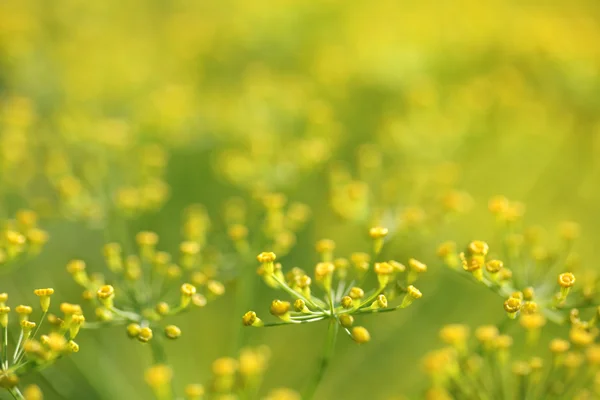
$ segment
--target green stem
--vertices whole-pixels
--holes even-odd
[[[320,309],[318,310],[325,312],[325,310],[310,299],[307,298],[301,294],[295,291],[291,288],[284,282],[278,278],[274,273],[270,276],[279,284],[281,288],[291,296],[296,299],[301,299],[308,305],[312,308]]]
[[[13,357],[13,364],[16,362],[18,353],[19,353],[21,345],[23,341],[24,335],[23,329],[21,329],[19,338],[16,345],[15,350]]]
[[[13,387],[15,388],[11,388],[7,389],[14,399],[19,400],[25,400],[25,398],[17,387]]]
[[[332,316],[330,319],[327,336],[327,340],[325,344],[323,355],[314,379],[310,384],[304,394],[303,399],[308,400],[312,399],[318,388],[332,359],[338,334],[339,325],[337,319]]]
[[[45,319],[48,312],[49,311],[44,311],[33,333],[29,338],[34,339],[39,331],[41,326],[43,323]],[[25,352],[24,348],[21,348],[20,352],[17,355],[17,359],[16,357],[15,365],[19,363],[23,357]]]
[[[242,270],[238,277],[236,284],[235,308],[235,315],[241,317],[246,309],[251,306],[254,298],[256,273],[249,262],[242,262],[241,265]],[[244,326],[239,322],[238,318],[234,318],[234,328],[231,353],[234,357],[246,343],[246,331]]]
[[[159,337],[155,337],[149,341],[152,353],[152,360],[153,364],[166,364],[167,358],[166,352],[163,345],[162,341]]]
[[[2,369],[6,370],[8,367],[7,348],[8,350],[8,332],[7,327],[6,325],[3,329],[3,336],[2,357]]]

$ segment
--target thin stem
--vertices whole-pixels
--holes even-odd
[[[159,337],[154,337],[150,342],[150,348],[151,346],[153,364],[165,364],[167,360],[167,356],[162,341]]]
[[[334,354],[335,347],[339,326],[337,319],[331,316],[329,323],[327,338],[324,349],[323,355],[314,379],[305,392],[303,399],[308,400],[312,399],[318,388],[318,387],[322,380]]]
[[[254,298],[256,273],[249,262],[242,262],[241,265],[242,270],[236,283],[235,310],[235,316],[241,316],[244,312],[244,311],[252,302]],[[234,340],[232,340],[232,355],[236,355],[245,344],[246,338],[245,336],[246,332],[243,325],[239,323],[239,321],[236,317],[233,329],[234,329]],[[246,258],[243,253],[242,258]]]
[[[277,326],[290,325],[309,323],[321,321],[325,319],[325,318],[326,317],[322,316],[320,317],[316,317],[311,319],[301,320],[293,320],[289,322],[285,321],[283,322],[279,322],[263,323],[265,324],[260,327],[264,328]]]
[[[23,329],[21,329],[18,341],[17,340],[17,345],[16,345],[14,354],[13,355],[13,364],[16,362],[18,353],[19,353],[21,345],[23,341],[24,333],[23,334]]]
[[[30,338],[33,340],[39,331],[41,326],[44,321],[48,311],[44,311],[36,327],[36,328]],[[24,351],[24,346],[17,355],[17,357],[15,363],[19,363],[24,355],[25,349]]]
[[[306,298],[306,297],[290,288],[286,283],[281,280],[274,274],[270,276],[280,285],[282,289],[293,297],[297,299],[302,299],[305,303],[313,308],[316,308],[324,312],[325,310],[321,307],[319,306],[310,299]]]
[[[99,329],[105,327],[114,326],[118,326],[128,321],[127,319],[112,319],[114,320],[106,321],[98,321],[88,322],[86,321],[81,327],[82,329],[86,329],[90,330]]]
[[[25,400],[25,398],[17,387],[13,387],[15,388],[9,388],[8,390],[14,399],[21,400]]]
[[[121,317],[130,321],[136,322],[140,322],[140,318],[137,314],[130,312],[118,309],[113,306],[112,306],[108,308],[108,309],[115,314]]]
[[[2,357],[2,369],[6,370],[8,367],[7,349],[8,347],[8,332],[7,327],[6,325],[3,329],[3,336]]]

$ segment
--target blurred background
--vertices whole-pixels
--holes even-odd
[[[283,262],[285,268],[314,265],[313,242],[324,237],[335,240],[340,254],[366,250],[371,243],[365,232],[374,214],[401,227],[386,251],[395,259],[419,258],[431,267],[419,286],[425,297],[406,311],[364,318],[374,340],[360,347],[343,337],[339,340],[334,361],[318,393],[318,399],[418,397],[426,382],[418,360],[437,345],[437,331],[445,323],[495,324],[505,316],[495,296],[441,268],[435,254],[438,244],[449,239],[463,244],[472,239],[493,240],[493,221],[487,210],[487,200],[498,193],[527,204],[526,221],[546,227],[551,239],[560,221],[570,218],[582,224],[582,237],[576,249],[592,268],[597,268],[594,251],[600,224],[600,3],[594,0],[556,1],[373,1],[224,1],[158,0],[89,1],[0,0],[0,200],[5,216],[28,206],[40,212],[51,239],[41,256],[0,279],[0,289],[17,299],[32,301],[32,288],[51,286],[57,290],[57,299],[74,301],[82,295],[63,267],[72,258],[86,259],[90,270],[102,271],[107,220],[114,209],[143,208],[125,221],[131,237],[141,229],[155,230],[161,237],[161,248],[176,251],[180,238],[182,210],[191,203],[202,203],[216,220],[229,196],[251,197],[258,190],[277,190],[312,207],[313,218]],[[50,399],[150,399],[142,374],[151,361],[147,349],[129,340],[120,327],[88,332],[78,339],[82,351],[35,377]],[[175,320],[185,334],[167,346],[177,385],[206,380],[213,359],[228,354],[232,338],[233,298],[226,296],[206,308]],[[269,344],[273,353],[264,386],[301,388],[316,366],[326,331],[325,323],[265,330],[248,330],[250,344]],[[363,214],[344,215],[344,186],[338,191],[340,178],[366,182],[370,198]],[[247,306],[264,314],[275,293],[263,285],[260,296]],[[138,193],[150,193],[153,200],[142,208],[130,204]]]

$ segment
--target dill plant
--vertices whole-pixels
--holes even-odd
[[[465,241],[448,221],[457,221],[479,238],[486,235],[471,228],[476,222],[461,215],[481,202],[482,182],[498,191],[522,181],[549,173],[542,196],[578,194],[592,203],[598,178],[597,45],[600,40],[592,4],[528,6],[470,2],[458,11],[453,4],[407,5],[397,2],[309,4],[305,2],[232,1],[225,10],[207,2],[71,2],[51,5],[34,1],[0,1],[0,268],[3,286],[27,284],[28,265],[35,263],[50,273],[57,252],[73,259],[71,243],[82,232],[103,236],[104,247],[86,248],[66,267],[82,295],[83,304],[60,303],[61,317],[48,311],[51,288],[36,290],[42,314],[1,294],[2,354],[15,352],[16,357],[2,357],[0,383],[13,397],[38,400],[44,396],[38,386],[22,387],[25,381],[45,378],[37,371],[51,367],[60,372],[66,355],[77,357],[75,337],[119,324],[121,334],[142,343],[111,363],[129,361],[138,347],[153,353],[155,365],[128,369],[129,377],[143,375],[156,398],[300,399],[295,390],[262,388],[269,352],[263,347],[248,348],[248,326],[261,328],[328,322],[323,355],[303,396],[358,394],[368,379],[405,375],[383,364],[363,345],[358,350],[366,362],[338,368],[345,381],[330,392],[316,390],[328,375],[339,333],[361,344],[376,342],[361,319],[407,307],[422,296],[414,284],[425,270],[435,270],[429,246],[441,237],[457,241],[443,243],[437,254],[453,272],[491,291],[507,316],[496,326],[479,326],[472,341],[464,323],[443,327],[439,335],[448,348],[427,357],[424,364],[432,382],[424,397],[433,399],[598,398],[598,273],[582,266],[572,247],[580,231],[577,223],[562,224],[557,252],[542,242],[539,227],[522,227],[524,206],[500,196],[488,203],[499,227],[496,239]],[[161,342],[193,336],[172,322],[183,315],[200,329],[212,331],[229,341],[208,377],[196,376],[199,383],[181,388],[179,361],[165,352]],[[233,299],[222,327],[193,308],[221,307],[221,296]],[[436,328],[436,319],[411,311],[406,340],[421,338],[419,323]],[[186,208],[179,238],[168,229],[175,219],[161,215],[205,199],[209,205]],[[265,288],[279,293],[269,307],[273,318],[246,311],[260,302]],[[371,248],[348,253],[354,229],[370,236]],[[439,292],[426,288],[427,298],[445,302],[454,293],[440,279]],[[309,261],[309,244],[319,237],[337,237],[316,243],[317,256]],[[296,382],[304,380],[299,362],[293,375]],[[389,378],[374,396],[397,383]],[[414,360],[402,360],[402,372],[412,368]],[[93,260],[96,253],[104,254],[104,265]],[[61,296],[64,282],[52,282]]]

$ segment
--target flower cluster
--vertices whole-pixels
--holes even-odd
[[[600,396],[600,346],[593,344],[585,345],[577,341],[558,338],[551,340],[546,351],[534,351],[528,356],[516,350],[512,351],[514,337],[500,332],[496,326],[488,325],[478,327],[474,333],[476,339],[473,343],[469,340],[470,330],[468,326],[456,324],[444,326],[440,332],[440,338],[448,347],[429,353],[424,359],[424,367],[430,378],[431,384],[424,397],[429,400],[443,400],[457,398],[472,398],[491,399],[495,398],[576,399],[590,399]]]
[[[245,348],[241,350],[238,358],[223,357],[214,361],[212,365],[212,376],[208,384],[188,384],[184,389],[184,399],[189,400],[212,399],[217,400],[253,399],[258,397],[264,375],[268,366],[270,351],[266,346],[256,348]],[[146,372],[145,377],[157,400],[170,400],[174,398],[174,389],[172,385],[173,372],[169,366],[162,364],[151,366]],[[292,390],[281,388],[270,391],[262,400],[300,400],[300,396]]]
[[[258,272],[269,287],[282,291],[291,297],[291,301],[277,299],[272,302],[270,309],[271,314],[280,320],[276,322],[266,323],[259,318],[254,311],[248,311],[242,318],[243,325],[259,327],[300,324],[329,320],[335,327],[339,324],[356,343],[366,343],[371,339],[367,329],[361,326],[354,326],[355,317],[370,314],[393,311],[407,307],[423,295],[413,284],[421,273],[426,272],[426,265],[414,259],[409,260],[408,267],[394,260],[375,262],[369,253],[354,253],[348,258],[334,258],[335,243],[327,238],[316,243],[316,250],[322,259],[316,265],[312,277],[300,268],[296,267],[283,274],[281,263],[276,263],[276,254],[272,252],[263,252],[256,257],[261,264]],[[373,255],[379,256],[388,230],[382,227],[373,227],[369,233],[373,240]],[[372,276],[377,277],[375,287],[365,290],[365,286]],[[392,306],[387,303],[399,296],[403,297],[399,304]]]
[[[256,251],[262,246],[272,247],[278,254],[286,255],[296,243],[296,235],[306,225],[312,211],[306,204],[298,202],[288,203],[288,199],[283,193],[269,192],[256,195],[257,204],[256,211],[250,212],[246,201],[238,197],[231,198],[225,203],[224,218],[228,235],[238,254],[243,257],[242,260],[247,262],[249,255]]]
[[[5,267],[14,266],[24,259],[30,257],[38,255],[48,240],[48,233],[38,227],[38,215],[34,211],[28,210],[18,210],[14,219],[3,221],[0,231],[0,268]]]
[[[81,307],[75,304],[63,303],[59,306],[62,318],[50,313],[51,297],[54,293],[53,288],[35,289],[34,293],[39,299],[39,318],[36,323],[32,318],[34,314],[34,308],[28,305],[17,305],[12,312],[17,314],[15,319],[11,318],[11,307],[7,306],[8,294],[0,292],[0,330],[2,334],[2,341],[0,345],[0,387],[9,391],[14,398],[23,399],[23,395],[19,388],[20,378],[30,373],[47,367],[62,357],[79,351],[79,346],[74,340],[85,321]],[[34,386],[25,389],[25,399],[41,399],[41,394],[35,398],[40,389]],[[11,325],[11,320],[16,320],[19,327],[19,337],[12,336]],[[50,331],[41,335],[40,328],[46,320],[50,325]],[[12,341],[13,347],[8,346]]]
[[[215,270],[209,258],[203,256],[206,222],[201,212],[195,214],[190,211],[193,215],[188,215],[185,226],[185,240],[180,244],[178,259],[174,260],[172,254],[157,249],[159,238],[155,232],[143,231],[136,235],[137,250],[136,254],[126,254],[119,243],[109,243],[104,246],[104,256],[110,278],[106,279],[103,274],[97,273],[88,274],[83,260],[73,260],[67,265],[67,269],[77,284],[84,288],[83,296],[95,309],[95,314],[98,322],[85,325],[89,328],[110,324],[127,324],[127,335],[144,343],[148,342],[153,338],[155,329],[161,328],[166,338],[175,339],[181,335],[181,329],[174,325],[162,326],[162,322],[168,317],[188,311],[193,307],[202,308],[209,302],[223,295],[225,291],[224,285],[215,278]]]
[[[540,243],[541,228],[519,229],[519,224],[525,208],[521,203],[512,203],[502,197],[496,197],[490,201],[490,210],[496,215],[503,237],[500,251],[496,251],[483,241],[477,240],[470,242],[463,252],[458,253],[454,242],[444,242],[438,249],[438,255],[448,267],[462,274],[470,275],[475,281],[485,286],[504,298],[504,308],[510,318],[520,317],[520,322],[525,328],[536,331],[545,324],[546,319],[561,324],[568,321],[568,313],[570,309],[580,307],[590,307],[598,304],[596,293],[598,278],[593,271],[580,271],[583,283],[576,286],[576,276],[572,271],[578,268],[576,256],[571,252],[572,242],[577,236],[579,228],[575,223],[565,222],[561,227],[562,250],[554,254]]]
[[[390,154],[386,153],[383,146],[373,143],[359,146],[355,174],[346,166],[339,163],[334,165],[329,173],[330,203],[334,213],[343,219],[364,224],[385,224],[391,231],[409,232],[413,235],[417,232],[427,232],[440,226],[455,214],[464,213],[470,209],[472,201],[470,194],[455,188],[456,173],[447,173],[457,168],[446,164],[423,167],[423,175],[439,177],[419,184],[426,186],[416,198],[405,198],[407,176],[390,172],[404,170],[400,167],[390,167],[398,162],[397,148]]]

